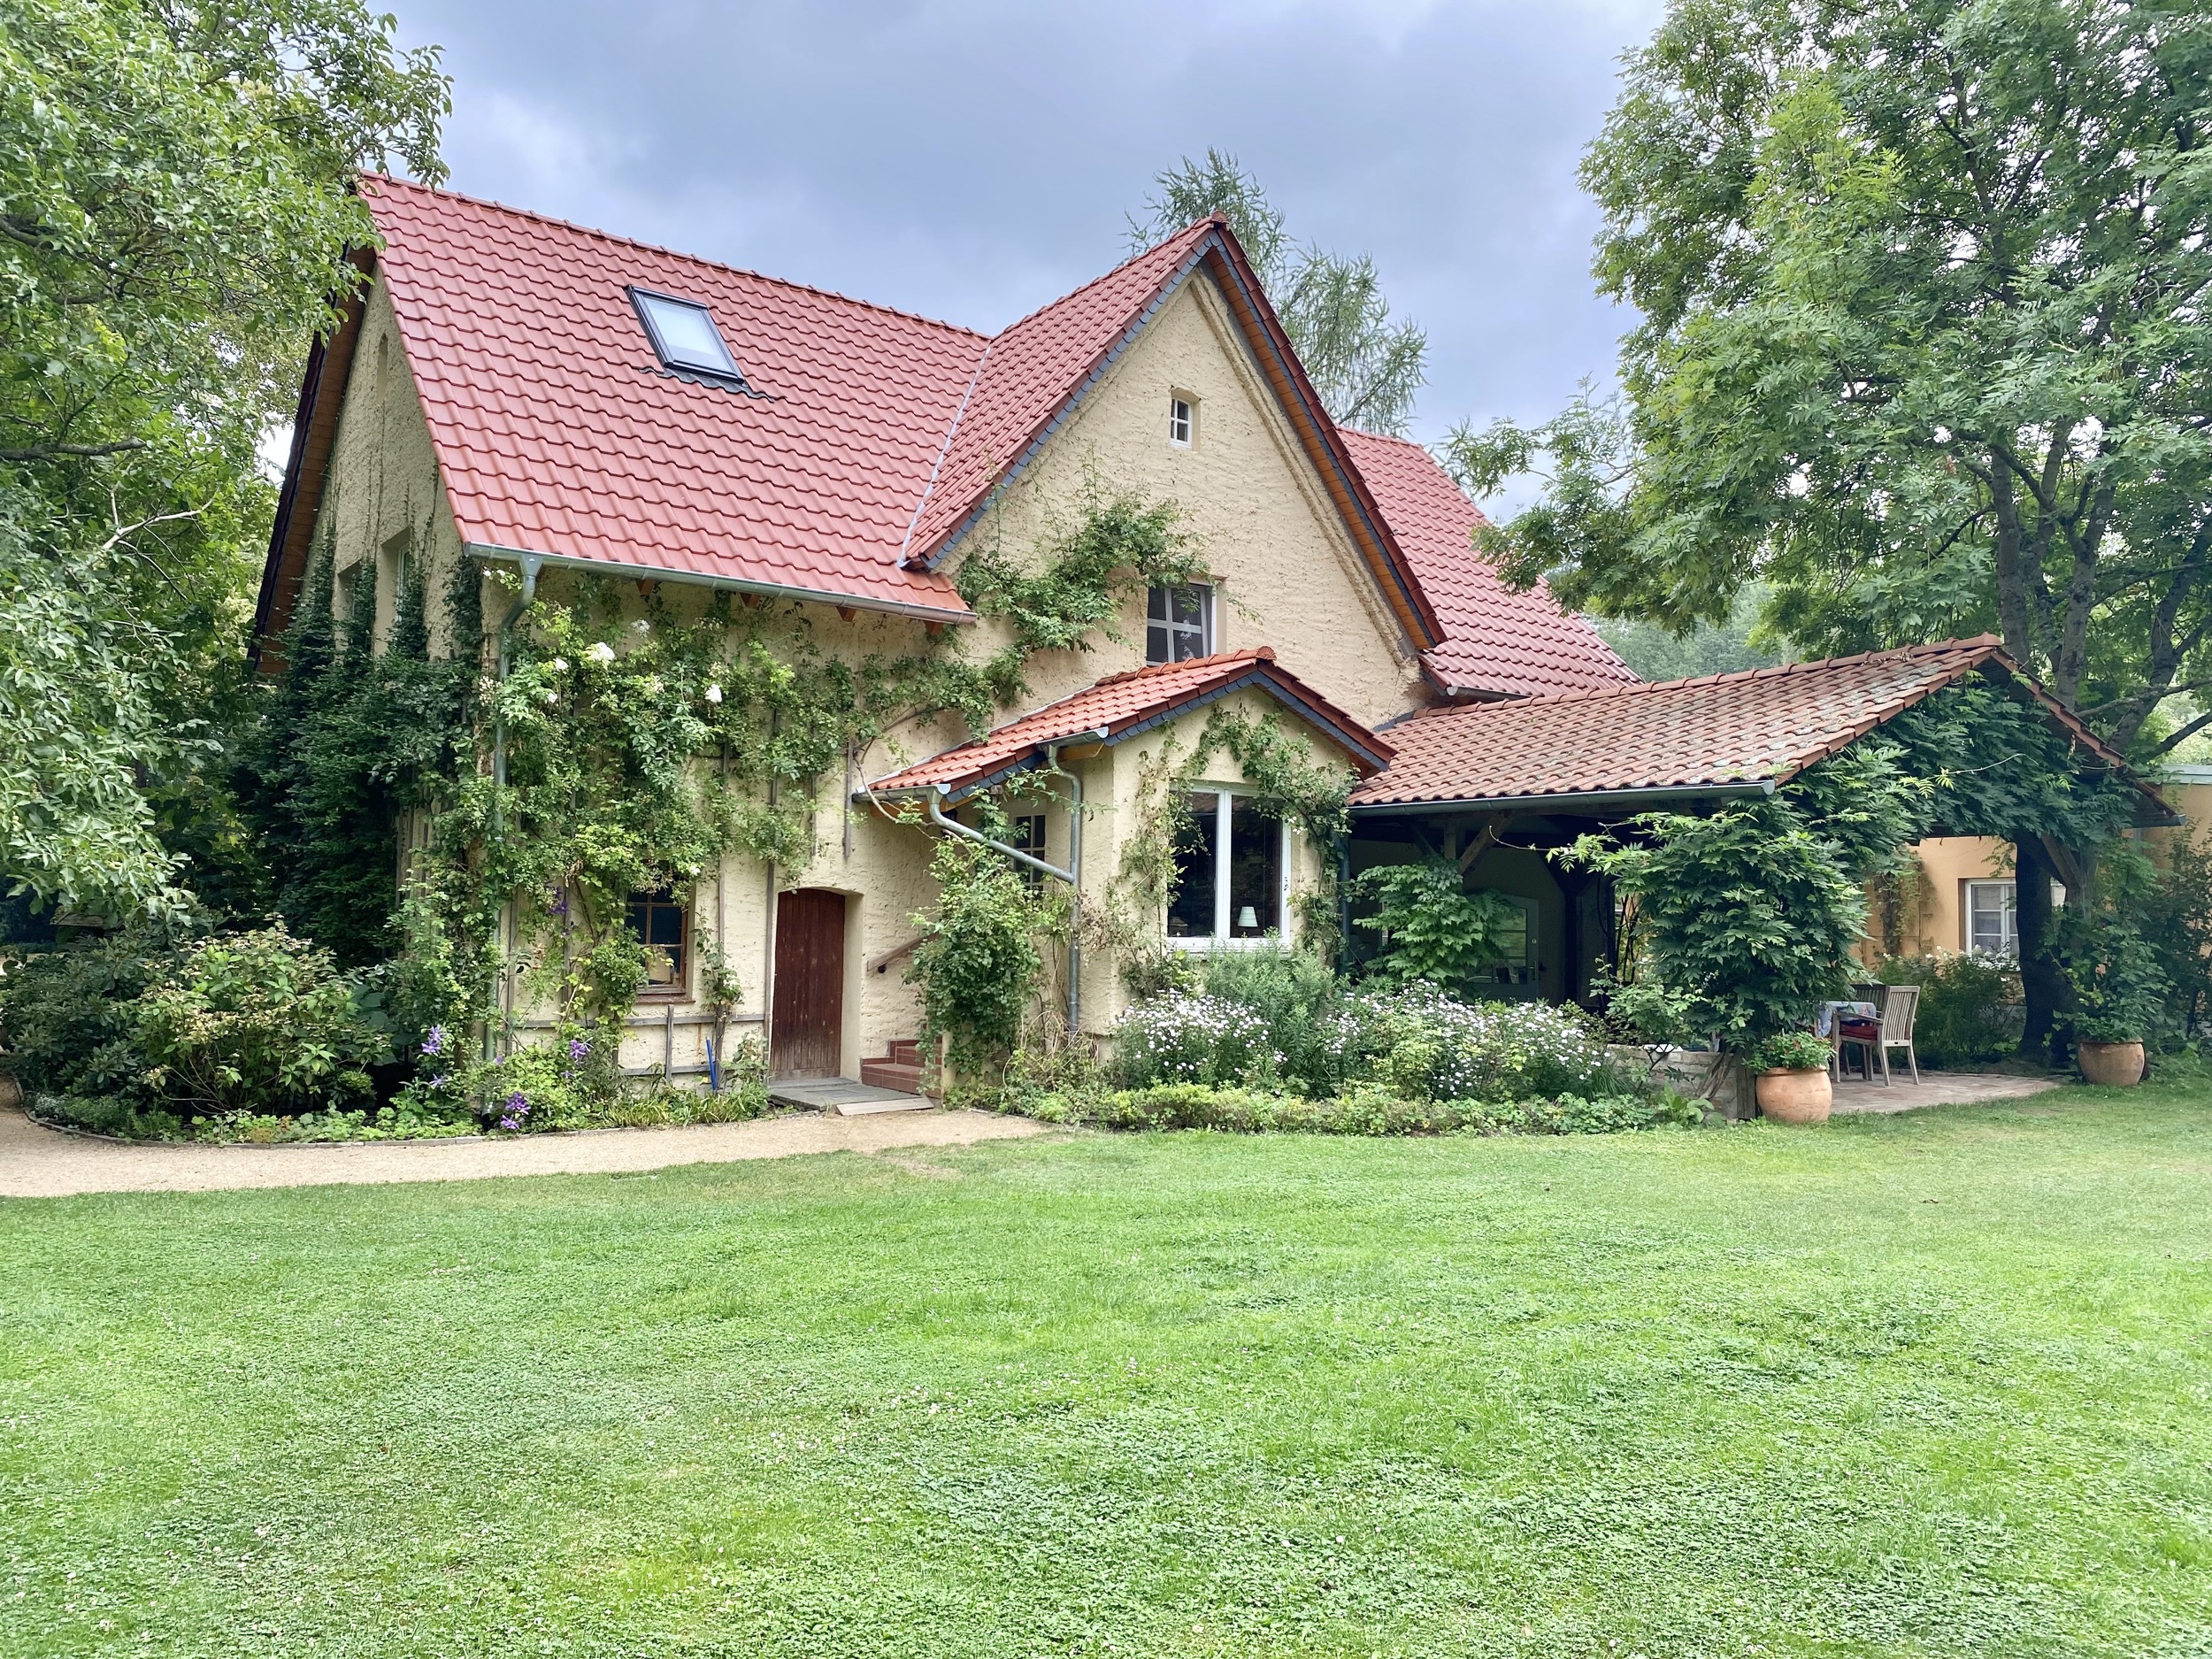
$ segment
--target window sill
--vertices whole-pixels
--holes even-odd
[[[1164,942],[1170,951],[1200,954],[1216,951],[1261,949],[1286,945],[1290,942],[1286,935],[1277,933],[1257,937],[1167,937]]]

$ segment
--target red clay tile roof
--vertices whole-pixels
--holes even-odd
[[[1216,235],[1215,221],[1202,220],[1006,328],[990,340],[956,423],[946,434],[944,459],[916,514],[908,557],[916,563],[933,563],[967,519],[1056,423],[1062,412],[1171,294]]]
[[[1444,631],[1444,641],[1423,655],[1432,679],[1448,693],[1537,695],[1634,683],[1637,677],[1585,619],[1564,611],[1541,584],[1525,594],[1507,588],[1490,562],[1474,550],[1469,538],[1483,515],[1424,448],[1407,441],[1343,428],[1344,439],[1412,565]]]
[[[462,538],[469,543],[831,595],[841,601],[964,618],[967,610],[943,577],[903,566],[898,555],[948,428],[987,342],[966,331],[472,199],[394,180],[367,180],[362,188],[387,245],[379,256]],[[757,396],[677,379],[663,373],[625,290],[634,284],[708,304]]]
[[[1110,743],[1121,741],[1247,687],[1263,689],[1345,749],[1363,776],[1390,762],[1394,748],[1275,664],[1272,649],[1265,646],[1116,673],[975,740],[874,780],[869,790],[881,795],[942,787],[957,798],[1044,761],[1045,745],[1103,729]]]
[[[1224,225],[1203,220],[993,338],[499,205],[373,177],[360,187],[387,245],[372,257],[386,280],[461,538],[472,546],[794,593],[962,621],[970,614],[936,565],[995,490],[1007,481],[1194,267],[1209,264],[1386,595],[1418,646],[1440,637],[1426,598]],[[256,636],[281,631],[299,580],[329,443],[327,409],[343,388],[352,330],[333,343],[328,373],[310,373],[300,429],[319,435],[293,457],[265,581]],[[626,292],[633,285],[703,303],[712,312],[752,392],[707,385],[662,371]]]
[[[2019,673],[1992,635],[1902,649],[1695,679],[1505,702],[1455,705],[1417,715],[1387,728],[1397,754],[1387,771],[1364,782],[1351,797],[1354,810],[1446,803],[1504,803],[1524,799],[1783,782],[1936,691],[1987,665],[2009,673],[2107,765],[2123,761]]]

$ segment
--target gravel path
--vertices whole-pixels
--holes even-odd
[[[961,1144],[1045,1133],[1045,1126],[1028,1119],[968,1111],[926,1111],[849,1118],[796,1114],[727,1125],[433,1141],[228,1146],[124,1144],[46,1129],[15,1110],[0,1110],[0,1197],[48,1197],[100,1192],[179,1191],[467,1179],[519,1175],[642,1171],[695,1163],[721,1163],[846,1150],[863,1153]]]

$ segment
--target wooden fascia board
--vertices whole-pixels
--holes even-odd
[[[1380,510],[1297,357],[1259,281],[1233,235],[1224,228],[1202,247],[1210,260],[1220,263],[1216,280],[1244,332],[1263,374],[1290,416],[1312,464],[1417,652],[1441,644],[1445,634]]]
[[[288,465],[274,517],[249,645],[249,664],[258,672],[274,672],[281,657],[267,647],[288,628],[303,579],[306,556],[319,512],[352,359],[364,320],[377,263],[373,250],[357,248],[346,256],[363,273],[364,281],[345,303],[338,326],[312,342],[303,376]]]

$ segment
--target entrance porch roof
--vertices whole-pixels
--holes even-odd
[[[977,739],[879,778],[862,792],[878,797],[941,790],[956,802],[1047,762],[1051,747],[1078,739],[1115,745],[1248,687],[1263,692],[1342,749],[1361,776],[1370,775],[1390,762],[1394,748],[1277,664],[1272,649],[1265,646],[1116,673]]]

